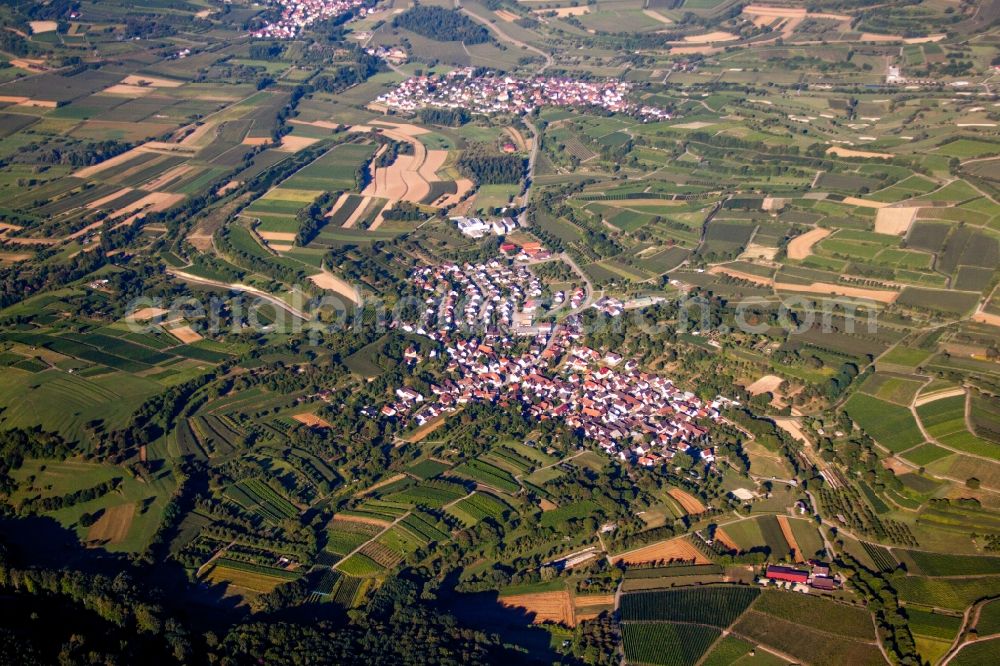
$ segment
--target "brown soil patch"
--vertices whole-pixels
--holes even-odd
[[[877,233],[893,235],[905,235],[909,230],[917,214],[919,208],[915,207],[901,207],[897,208],[882,208],[877,211],[874,230]]]
[[[668,495],[680,503],[684,510],[690,514],[698,514],[706,511],[706,507],[694,496],[678,488],[672,488],[668,491]]]
[[[749,385],[746,389],[750,394],[755,396],[764,393],[774,393],[783,381],[780,377],[773,375],[765,375]]]
[[[863,199],[855,197],[845,197],[841,203],[860,207],[874,208],[879,209],[892,205],[886,202],[881,202]]]
[[[312,413],[306,413],[298,414],[293,416],[293,419],[310,427],[327,428],[333,427],[324,419]]]
[[[271,143],[271,137],[248,137],[243,138],[242,145],[255,146],[267,145]]]
[[[29,253],[12,253],[0,252],[0,263],[4,263],[11,264],[32,258],[33,255]]]
[[[258,231],[258,235],[263,239],[267,241],[294,241],[296,237],[296,233],[286,232],[276,232]]]
[[[14,96],[0,95],[0,103],[20,104],[28,101],[31,98],[20,96]]]
[[[741,259],[762,259],[768,261],[773,261],[777,254],[779,248],[751,243],[746,248],[740,256]]]
[[[803,285],[780,283],[775,282],[774,288],[786,291],[841,296],[864,299],[885,303],[893,303],[899,296],[900,292],[889,290],[882,290],[866,289],[822,282],[814,282],[809,285]]]
[[[239,187],[242,183],[242,181],[232,180],[227,183],[218,189],[218,194],[221,195],[225,194]]]
[[[145,95],[152,91],[152,88],[120,84],[115,84],[101,91],[106,94],[127,96],[128,97],[135,97]]]
[[[291,135],[287,135],[282,138],[281,145],[276,149],[281,152],[298,152],[316,143],[319,139],[315,138],[303,137]]]
[[[827,229],[820,228],[816,228],[796,237],[789,242],[787,248],[787,255],[790,259],[799,260],[807,258],[812,252],[812,248],[817,242],[830,235],[831,231]]]
[[[384,213],[393,207],[396,202],[391,201],[387,201],[381,208],[369,227],[369,230],[377,230],[381,226],[384,221]]]
[[[738,36],[728,32],[722,31],[713,31],[713,32],[697,35],[690,35],[683,38],[683,42],[690,44],[706,44],[718,42],[732,41],[739,40]]]
[[[850,149],[838,146],[834,146],[827,149],[825,153],[843,157],[875,158],[884,159],[889,159],[893,158],[893,154]]]
[[[11,244],[32,246],[39,245],[52,245],[60,242],[60,239],[50,238],[31,238],[9,237],[4,237],[4,241]]]
[[[352,285],[342,278],[332,273],[325,271],[309,276],[310,281],[320,288],[336,292],[353,303],[358,304],[360,300],[357,290]]]
[[[982,311],[978,311],[972,316],[972,320],[980,323],[984,323],[990,325],[1000,327],[1000,315],[989,313]]]
[[[554,622],[570,626],[576,626],[575,607],[568,591],[548,592],[503,596],[499,597],[498,601],[502,606],[510,608],[520,608],[533,615],[532,622],[538,624],[549,622]]]
[[[683,536],[681,536],[617,555],[612,557],[613,563],[623,562],[627,564],[636,564],[677,561],[694,562],[698,564],[707,564],[712,563]]]
[[[168,329],[168,332],[175,337],[181,342],[185,344],[189,344],[203,339],[201,335],[196,332],[189,326],[183,326],[176,328]]]
[[[31,29],[32,34],[38,34],[55,31],[58,27],[58,23],[56,21],[48,20],[40,20],[38,21],[29,21],[29,25]]]
[[[789,547],[793,550],[795,561],[799,563],[804,562],[805,560],[798,545],[793,533],[787,516],[780,515],[776,517],[781,529],[783,536]]]
[[[135,503],[129,503],[106,509],[99,519],[88,529],[87,541],[95,545],[116,544],[120,543],[127,537],[135,512]]]
[[[148,321],[156,317],[158,317],[168,313],[167,309],[152,307],[147,307],[136,311],[126,318],[135,321]]]
[[[777,425],[799,441],[806,442],[810,441],[808,437],[806,436],[799,423],[796,419],[785,417],[777,417],[773,419],[776,425]]]
[[[151,192],[150,194],[120,210],[116,211],[116,218],[132,213],[134,214],[122,223],[127,224],[138,218],[142,217],[149,213],[162,211],[171,207],[185,198],[185,194],[162,192]]]
[[[268,243],[269,247],[276,252],[286,252],[290,251],[294,249],[294,245],[288,244],[284,244]]]
[[[436,175],[438,170],[443,166],[447,159],[448,155],[448,150],[431,150],[426,152],[426,158],[419,168],[418,172],[426,181],[431,182],[440,180]]]
[[[724,530],[723,528],[718,528],[715,532],[715,540],[722,544],[727,550],[732,551],[739,552],[741,549]]]
[[[185,82],[181,81],[143,75],[128,75],[121,83],[127,85],[161,88],[173,88],[180,87]]]
[[[882,460],[883,467],[892,471],[897,475],[908,473],[913,471],[913,467],[905,463],[900,459],[894,456]]]
[[[721,52],[725,50],[723,47],[710,46],[706,45],[700,46],[671,46],[670,51],[671,55],[690,55],[694,54],[703,55],[709,55]]]
[[[520,18],[520,16],[512,12],[504,10],[498,10],[493,12],[501,19],[507,22],[512,22]]]
[[[545,512],[554,510],[558,508],[558,505],[547,499],[543,498],[539,500],[539,506],[542,511]]]

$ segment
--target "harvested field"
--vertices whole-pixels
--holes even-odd
[[[151,192],[146,196],[139,200],[114,212],[116,217],[121,217],[127,215],[134,214],[126,220],[126,223],[152,212],[159,212],[167,209],[180,202],[185,198],[185,194],[162,192]]]
[[[788,517],[779,514],[777,521],[781,529],[783,537],[791,549],[793,550],[795,561],[800,563],[805,561],[791,528]]]
[[[1000,327],[1000,315],[985,312],[981,310],[972,315],[972,320],[981,323],[987,324],[993,326]]]
[[[58,23],[56,21],[48,20],[40,20],[38,21],[29,21],[29,25],[31,29],[32,34],[38,34],[55,31],[58,27]]]
[[[97,521],[88,529],[87,538],[87,543],[98,546],[121,543],[128,535],[135,513],[135,503],[131,502],[106,509]]]
[[[892,205],[886,202],[881,202],[863,199],[855,197],[845,197],[842,202],[843,204],[869,208],[879,209]]]
[[[715,533],[715,540],[722,544],[727,550],[739,552],[741,550],[738,544],[727,534],[725,532],[723,528],[718,528]]]
[[[672,46],[669,52],[673,55],[690,55],[694,54],[703,55],[709,55],[718,53],[724,50],[723,47],[704,45],[698,46]]]
[[[320,139],[291,135],[287,135],[282,138],[281,145],[275,149],[281,152],[287,152],[291,153],[298,152],[316,143]],[[269,138],[264,142],[270,142]]]
[[[309,279],[320,288],[336,292],[350,301],[355,304],[360,303],[360,298],[356,288],[342,278],[324,270],[323,272],[311,275]]]
[[[812,247],[818,242],[831,234],[830,230],[821,228],[816,228],[796,237],[789,242],[787,248],[787,256],[791,259],[798,260],[802,260],[808,257],[812,252]]]
[[[268,245],[271,249],[277,252],[288,252],[294,249],[294,245],[288,244],[278,244],[269,242]]]
[[[713,32],[697,35],[689,35],[683,38],[683,42],[690,44],[708,44],[717,42],[734,41],[740,38],[736,35],[723,31],[713,31]]]
[[[802,442],[808,442],[810,441],[802,429],[797,419],[788,417],[777,417],[773,419],[776,425],[790,434],[795,439]]]
[[[512,12],[505,10],[498,10],[493,12],[501,19],[507,22],[512,22],[520,18],[520,16]]]
[[[259,236],[266,241],[291,242],[295,240],[297,234],[289,232],[268,232],[258,232]]]
[[[773,375],[765,375],[748,386],[746,390],[752,395],[757,395],[769,392],[774,393],[783,381],[780,377]]]
[[[885,303],[894,303],[899,296],[900,292],[888,290],[865,289],[830,283],[814,282],[809,285],[788,284],[775,282],[774,287],[785,291],[843,296],[870,300]]]
[[[196,332],[189,326],[176,327],[178,328],[167,329],[167,331],[181,342],[185,344],[189,344],[203,339],[201,335]]]
[[[165,78],[142,75],[128,75],[121,83],[126,85],[141,86],[147,86],[157,88],[173,88],[180,87],[184,82]]]
[[[419,166],[418,172],[422,178],[429,182],[441,180],[436,175],[438,170],[443,166],[447,159],[448,155],[448,150],[431,150],[426,152],[426,157],[423,163]]]
[[[686,537],[682,536],[656,543],[612,557],[613,563],[623,562],[627,564],[636,564],[677,561],[692,562],[699,564],[711,564],[710,560],[706,557],[688,541]]]
[[[667,492],[672,498],[679,502],[685,511],[690,514],[698,514],[706,511],[706,507],[702,503],[702,502],[692,495],[678,488],[672,488]]]
[[[319,428],[331,428],[331,424],[315,414],[306,412],[308,413],[294,414],[293,419],[310,427]]]
[[[845,148],[838,146],[832,146],[827,149],[825,153],[843,157],[874,158],[885,159],[893,159],[893,154],[857,150]]]
[[[520,608],[533,615],[532,622],[536,624],[547,622],[554,622],[574,627],[576,623],[575,612],[575,607],[568,591],[563,590],[558,592],[547,592],[505,596],[498,597],[498,602],[505,607],[512,608]]]
[[[152,89],[144,87],[121,84],[115,84],[101,91],[106,94],[126,96],[132,98],[148,94]]]
[[[539,500],[539,508],[544,512],[551,511],[556,509],[559,507],[555,503],[547,499],[543,498]]]
[[[243,138],[242,145],[253,146],[267,145],[271,143],[271,137],[248,137]]]
[[[902,207],[898,208],[882,208],[877,211],[874,231],[878,233],[894,235],[906,235],[916,216],[919,208],[915,207]]]
[[[147,307],[136,311],[126,318],[135,321],[148,321],[156,317],[158,317],[168,313],[167,309],[152,307]]]

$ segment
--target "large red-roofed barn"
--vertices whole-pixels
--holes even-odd
[[[807,583],[809,578],[808,572],[789,567],[775,565],[771,565],[767,567],[765,576],[769,579],[776,580],[786,581],[794,583]]]

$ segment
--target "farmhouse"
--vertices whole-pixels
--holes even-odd
[[[766,570],[765,577],[770,580],[804,584],[809,582],[810,572],[790,567],[775,565],[769,565]]]

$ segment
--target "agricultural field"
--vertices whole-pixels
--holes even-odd
[[[996,103],[997,1],[783,2],[761,5],[718,0],[326,1],[286,7],[261,2],[51,0],[0,4],[0,542],[3,652],[37,663],[314,663],[876,664],[989,664],[996,653],[1000,587],[1000,130]],[[829,564],[834,590],[814,578],[808,593],[757,583],[770,564],[815,568]]]

